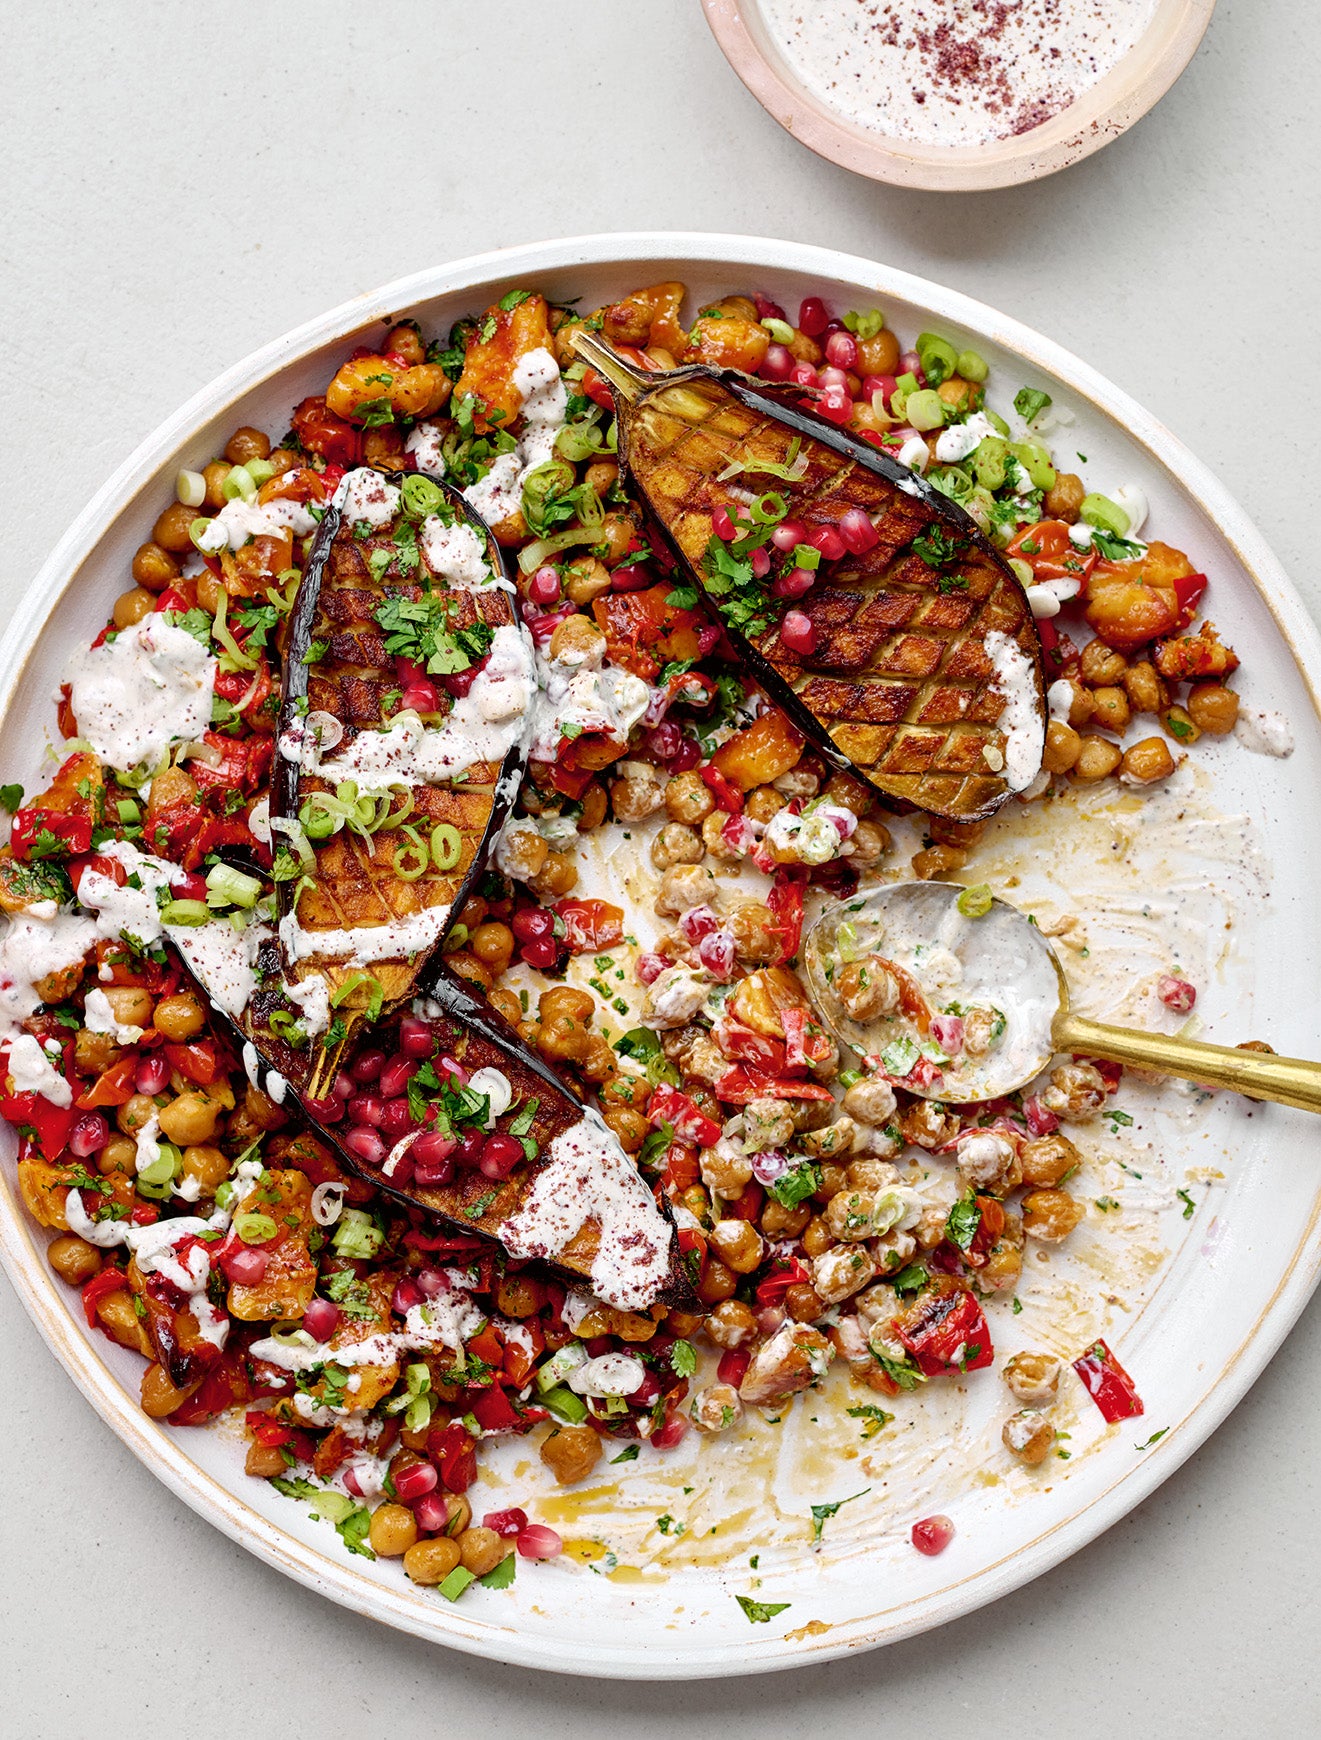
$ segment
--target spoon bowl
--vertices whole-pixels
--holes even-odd
[[[1097,1022],[1071,1010],[1069,982],[1055,950],[1030,917],[986,889],[933,881],[891,884],[825,906],[804,939],[803,964],[817,1006],[835,1037],[913,1094],[953,1105],[1000,1099],[1028,1085],[1060,1053],[1103,1059],[1313,1111],[1321,1111],[1321,1063],[1276,1056],[1272,1051],[1216,1045]],[[943,1053],[935,1020],[930,1034],[913,1039],[896,1018],[858,1019],[845,1007],[837,987],[842,969],[874,954],[908,975],[925,1013],[957,1017],[970,1011],[992,1011],[993,1045],[981,1056]]]

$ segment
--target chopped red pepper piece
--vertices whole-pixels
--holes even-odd
[[[614,905],[599,899],[570,899],[558,900],[553,909],[564,925],[564,935],[558,939],[573,953],[593,953],[620,943],[623,937],[623,910]]]
[[[708,764],[698,770],[703,781],[711,791],[717,807],[731,815],[738,815],[744,807],[744,794],[712,765]]]
[[[804,896],[808,875],[808,870],[790,868],[777,870],[774,885],[767,896],[766,904],[776,919],[776,929],[781,937],[781,961],[791,960],[799,951],[804,913]]]
[[[919,1297],[907,1314],[892,1321],[897,1336],[926,1376],[934,1376],[950,1372],[977,1370],[992,1363],[994,1350],[982,1308],[972,1294],[952,1281],[938,1283]]]
[[[1142,1415],[1145,1410],[1133,1380],[1120,1364],[1103,1339],[1099,1339],[1073,1362],[1073,1368],[1108,1423]]]
[[[124,1270],[109,1265],[83,1284],[81,1294],[86,1320],[90,1328],[99,1326],[95,1308],[102,1299],[114,1293],[127,1290],[128,1282]]]
[[[652,1093],[648,1102],[648,1117],[655,1128],[669,1122],[678,1138],[701,1147],[711,1147],[720,1139],[721,1125],[703,1113],[688,1095],[682,1093],[667,1084],[660,1084]]]
[[[829,1090],[815,1083],[798,1079],[780,1079],[739,1063],[720,1079],[714,1090],[718,1099],[727,1104],[744,1104],[761,1097],[826,1100],[833,1098]]]

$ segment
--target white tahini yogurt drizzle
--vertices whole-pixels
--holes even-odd
[[[448,524],[435,514],[426,517],[419,530],[418,541],[422,554],[434,575],[448,582],[451,587],[468,591],[485,591],[497,588],[514,589],[504,578],[493,574],[483,542],[473,527],[458,519]]]
[[[315,958],[332,958],[353,966],[361,966],[383,960],[407,959],[432,947],[446,931],[449,905],[437,905],[376,926],[307,930],[299,925],[295,914],[291,912],[279,921],[279,939],[285,961],[291,964]]]
[[[1289,757],[1293,752],[1295,745],[1292,732],[1284,716],[1278,712],[1243,707],[1241,705],[1234,730],[1235,737],[1249,751],[1281,759]]]
[[[250,539],[260,536],[278,536],[287,531],[298,537],[304,536],[315,530],[316,521],[305,503],[282,497],[265,503],[245,502],[240,498],[230,502],[209,522],[198,539],[198,548],[206,554],[217,554],[228,548],[238,552]]]
[[[487,1319],[465,1291],[453,1287],[449,1290],[407,1311],[404,1330],[380,1333],[337,1348],[316,1341],[304,1331],[280,1339],[268,1338],[252,1343],[252,1355],[289,1372],[306,1372],[330,1362],[341,1368],[389,1365],[403,1353],[446,1346],[460,1354],[465,1343]]]
[[[669,1269],[672,1231],[635,1166],[596,1112],[588,1111],[578,1123],[555,1138],[522,1204],[502,1225],[497,1235],[515,1257],[550,1259],[558,1255],[589,1219],[599,1227],[599,1246],[591,1268],[591,1284],[597,1296],[623,1310],[643,1310],[653,1303]]]
[[[529,755],[534,761],[554,762],[560,753],[566,726],[578,728],[570,734],[603,733],[615,741],[626,741],[632,728],[644,717],[653,697],[653,688],[632,673],[604,662],[604,643],[597,640],[587,652],[572,652],[568,658],[550,660],[538,653],[537,672],[540,690],[537,700]]]
[[[399,512],[402,492],[373,469],[364,467],[348,472],[342,480],[334,498],[341,511],[342,522],[349,527],[364,523],[375,529],[388,525]]]
[[[1065,109],[1107,75],[1139,39],[1153,17],[1156,0],[1026,0],[986,7],[963,0],[763,0],[762,9],[772,38],[806,88],[820,100],[866,130],[927,144],[970,147],[1028,132]]]
[[[145,761],[156,763],[173,742],[198,738],[210,723],[217,661],[190,633],[154,612],[97,647],[78,651],[69,665],[70,703],[80,730],[100,759],[121,771],[129,771]]]
[[[9,1041],[8,1072],[15,1093],[34,1092],[55,1105],[67,1108],[72,1104],[72,1088],[60,1072],[55,1061],[34,1036],[23,1032]]]
[[[994,630],[986,635],[984,643],[1004,703],[998,724],[1005,736],[1004,774],[1011,791],[1018,792],[1028,787],[1040,768],[1044,739],[1044,724],[1037,698],[1033,663],[1013,639],[1002,631]]]

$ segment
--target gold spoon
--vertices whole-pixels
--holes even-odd
[[[919,979],[944,972],[946,988],[939,995],[966,1006],[992,1007],[1005,1015],[1005,1029],[984,1059],[960,1058],[930,1085],[907,1090],[954,1105],[1001,1098],[1031,1082],[1058,1053],[1077,1053],[1321,1113],[1321,1064],[1112,1025],[1073,1012],[1067,976],[1051,944],[1023,912],[996,897],[978,917],[960,910],[959,900],[969,892],[958,885],[932,881],[885,886],[853,900],[830,902],[814,924],[804,943],[805,970],[817,1005],[836,1037],[862,1055],[879,1054],[896,1040],[897,1028],[887,1021],[858,1022],[843,1007],[834,985],[843,966],[872,952],[888,959],[891,948],[907,967],[915,942],[927,951],[915,970]]]

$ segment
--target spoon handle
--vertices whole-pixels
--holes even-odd
[[[1279,1103],[1312,1112],[1321,1112],[1321,1063],[1244,1050],[1110,1025],[1067,1012],[1057,1016],[1052,1033],[1056,1049],[1086,1054]]]

